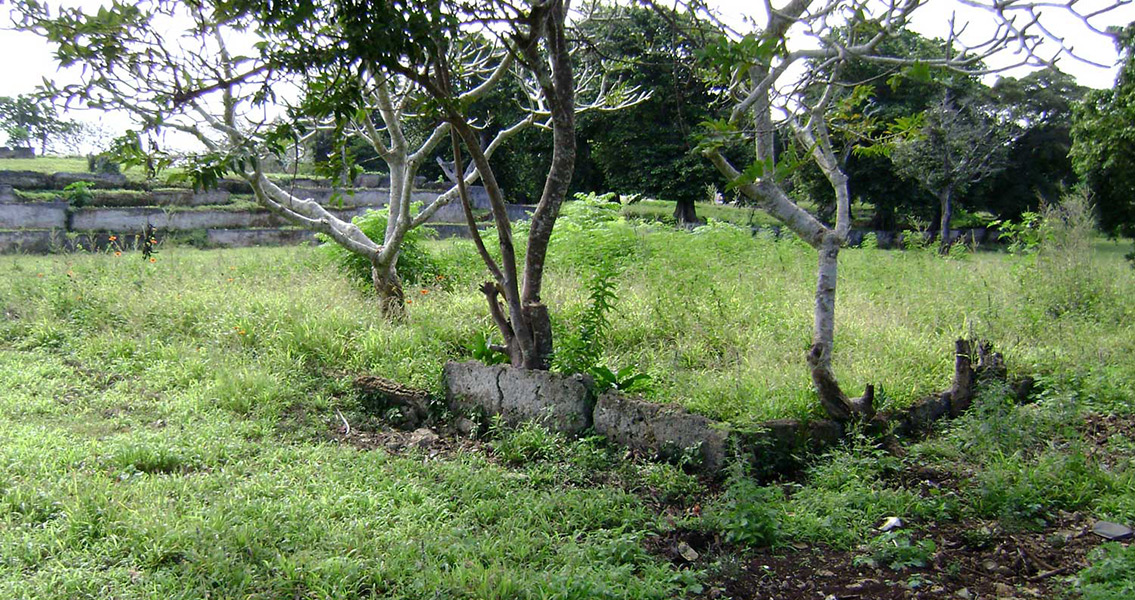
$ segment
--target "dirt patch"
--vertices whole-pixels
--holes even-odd
[[[936,549],[926,567],[895,570],[863,560],[870,554],[866,549],[848,552],[819,545],[797,544],[782,548],[758,550],[746,553],[722,543],[720,537],[704,532],[677,529],[647,541],[647,549],[678,566],[711,570],[703,598],[733,598],[791,600],[913,599],[1008,598],[1051,598],[1067,587],[1064,578],[1087,566],[1086,555],[1104,541],[1091,533],[1091,520],[1079,514],[1067,514],[1043,530],[1027,532],[1002,531],[991,522],[973,521],[933,524],[923,530],[909,529],[910,540],[934,540]],[[695,551],[698,559],[690,561],[689,547]]]

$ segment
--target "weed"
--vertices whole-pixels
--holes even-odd
[[[1080,572],[1075,579],[1075,587],[1085,600],[1125,600],[1135,595],[1135,546],[1126,546],[1113,542],[1109,542],[1102,545],[1089,555],[1089,566]]]
[[[874,567],[883,566],[895,571],[899,571],[914,567],[925,567],[929,565],[937,548],[933,540],[927,539],[914,542],[908,533],[897,531],[890,531],[873,538],[867,545],[868,554],[858,556],[853,559],[853,564],[860,566],[864,565]]]
[[[723,532],[726,541],[745,547],[763,547],[772,545],[777,541],[780,531],[780,526],[776,515],[781,493],[777,487],[760,487],[750,479],[735,476],[731,480],[720,503],[711,508],[707,516],[707,521],[716,529]]]

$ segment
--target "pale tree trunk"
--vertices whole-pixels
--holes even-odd
[[[947,187],[940,192],[939,197],[941,214],[940,223],[940,245],[939,249],[942,254],[947,253],[952,242],[951,235],[951,224],[953,208],[952,198],[953,194],[952,187]]]
[[[391,262],[380,264],[376,260],[372,265],[372,282],[379,299],[381,312],[387,319],[398,319],[405,316],[405,307],[404,292],[401,280],[397,273],[396,265]]]

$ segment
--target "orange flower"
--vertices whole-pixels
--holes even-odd
[[[404,302],[407,304],[412,304],[412,299],[408,299]]]
[[[151,257],[149,260],[149,262],[154,263],[156,263],[156,258]]]
[[[122,253],[121,251],[117,251],[113,254],[117,257],[122,255]]]
[[[112,242],[117,240],[117,236],[112,235],[110,236],[109,237],[109,241],[111,241]]]
[[[228,278],[227,281],[229,282],[233,282],[234,280],[234,278]]]
[[[420,290],[420,293],[424,295],[429,293],[429,290],[425,289],[421,289],[423,290]]]
[[[149,243],[154,244],[158,243],[156,242],[158,241],[154,238],[150,238]]]

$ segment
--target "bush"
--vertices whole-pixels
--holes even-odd
[[[397,271],[403,282],[410,284],[422,284],[434,281],[439,274],[440,269],[424,246],[425,241],[432,236],[433,230],[423,227],[409,229],[404,236],[397,264]],[[371,262],[365,257],[350,251],[336,243],[326,235],[318,234],[317,238],[322,244],[319,248],[329,260],[338,266],[361,285],[368,287],[372,286]],[[354,218],[353,222],[372,240],[383,240],[387,224],[388,210],[369,210],[364,214]]]

